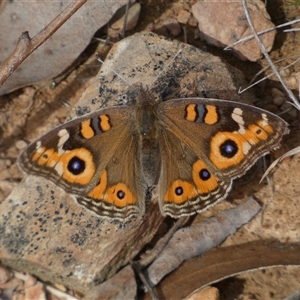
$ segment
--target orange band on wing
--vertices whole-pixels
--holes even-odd
[[[205,123],[210,125],[214,124],[218,122],[218,116],[216,106],[208,105],[206,105],[207,113],[205,115],[204,121]]]
[[[104,131],[108,131],[111,127],[110,123],[109,122],[110,120],[108,116],[106,115],[100,115],[99,117],[100,121],[99,119],[100,123],[100,128]]]
[[[93,188],[89,193],[88,196],[95,200],[102,200],[104,197],[104,191],[106,190],[107,184],[107,171],[105,170],[101,173],[100,178],[98,185]]]
[[[93,137],[95,135],[93,129],[91,127],[91,119],[90,119],[88,120],[87,120],[81,123],[81,133],[84,138],[89,139]]]
[[[186,120],[194,122],[196,119],[197,118],[197,114],[195,108],[196,108],[196,104],[189,104],[186,108],[186,114],[185,118]]]
[[[274,131],[272,127],[273,126],[271,126],[267,123],[265,122],[267,121],[261,120],[256,123],[268,133],[273,133]]]
[[[38,165],[47,167],[52,168],[61,176],[67,181],[73,183],[84,185],[90,182],[95,172],[95,165],[93,161],[93,157],[92,153],[88,150],[84,148],[80,148],[67,151],[60,155],[53,148],[47,149],[44,147],[40,147],[33,155],[33,160],[36,160]],[[70,163],[72,159],[78,160],[82,165],[82,170],[77,174],[71,171]],[[44,151],[40,153],[42,148]]]

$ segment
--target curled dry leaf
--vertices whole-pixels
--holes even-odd
[[[223,242],[227,236],[234,233],[237,229],[250,220],[259,212],[261,208],[257,202],[253,199],[249,199],[248,201],[234,208],[226,210],[214,217],[208,219],[200,223],[195,224],[189,227],[182,228],[176,232],[165,248],[154,262],[149,267],[146,272],[151,286],[155,286],[164,276],[177,268],[185,260],[202,254]]]

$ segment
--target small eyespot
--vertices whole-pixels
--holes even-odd
[[[209,171],[206,169],[202,169],[201,171],[200,169],[199,175],[200,179],[202,179],[204,181],[208,180],[209,178],[210,180],[211,175]]]
[[[125,194],[126,193],[121,190],[120,189],[117,193],[117,197],[121,200],[124,199],[125,195]]]
[[[183,188],[179,186],[180,187],[176,187],[175,189],[175,193],[178,197],[179,196],[183,194]]]

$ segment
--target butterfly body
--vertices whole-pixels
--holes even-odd
[[[20,167],[27,172],[48,178],[67,191],[76,196],[78,202],[102,216],[120,219],[126,219],[134,215],[142,214],[145,209],[145,196],[147,188],[154,185],[158,185],[158,199],[162,213],[177,217],[193,214],[202,211],[227,196],[234,178],[241,176],[252,166],[257,159],[279,145],[281,137],[288,132],[287,124],[280,118],[268,112],[247,105],[223,100],[196,98],[176,99],[163,102],[155,99],[149,91],[139,87],[135,105],[125,105],[102,109],[64,124],[50,132],[26,148],[19,158]]]

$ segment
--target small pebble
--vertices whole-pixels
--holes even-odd
[[[180,10],[178,14],[177,19],[178,22],[183,24],[187,24],[189,19],[191,15],[191,13],[185,10]]]
[[[173,37],[177,37],[181,32],[181,27],[177,20],[172,18],[169,18],[165,20],[164,25],[168,30]]]
[[[11,275],[9,271],[5,268],[1,266],[0,267],[0,284],[6,283],[11,277]]]
[[[18,150],[23,150],[27,145],[27,143],[23,140],[17,140],[19,141],[15,142],[15,146],[16,146]]]
[[[215,300],[219,300],[219,291],[217,288],[209,286],[208,286],[204,288],[196,291],[192,293],[192,294],[185,298],[187,300],[196,300],[200,299]]]
[[[0,171],[4,170],[7,166],[6,161],[2,159],[0,161]]]
[[[291,74],[291,72],[289,68],[285,68],[287,69],[283,69],[279,71],[280,75],[284,77],[289,77]]]
[[[286,82],[290,89],[293,89],[298,90],[300,85],[300,72],[294,72],[296,73],[291,73],[293,74],[289,77],[285,79]]]
[[[273,98],[273,103],[278,106],[282,105],[286,100],[285,97],[279,96],[280,95],[276,96]]]
[[[294,118],[296,118],[298,114],[298,110],[293,107],[292,109],[287,112],[287,114]]]
[[[280,96],[285,97],[285,95],[282,91],[277,88],[272,88],[271,91],[271,93],[273,97]]]
[[[198,26],[198,22],[196,18],[192,15],[190,15],[188,22],[189,25],[193,27],[197,27]]]

